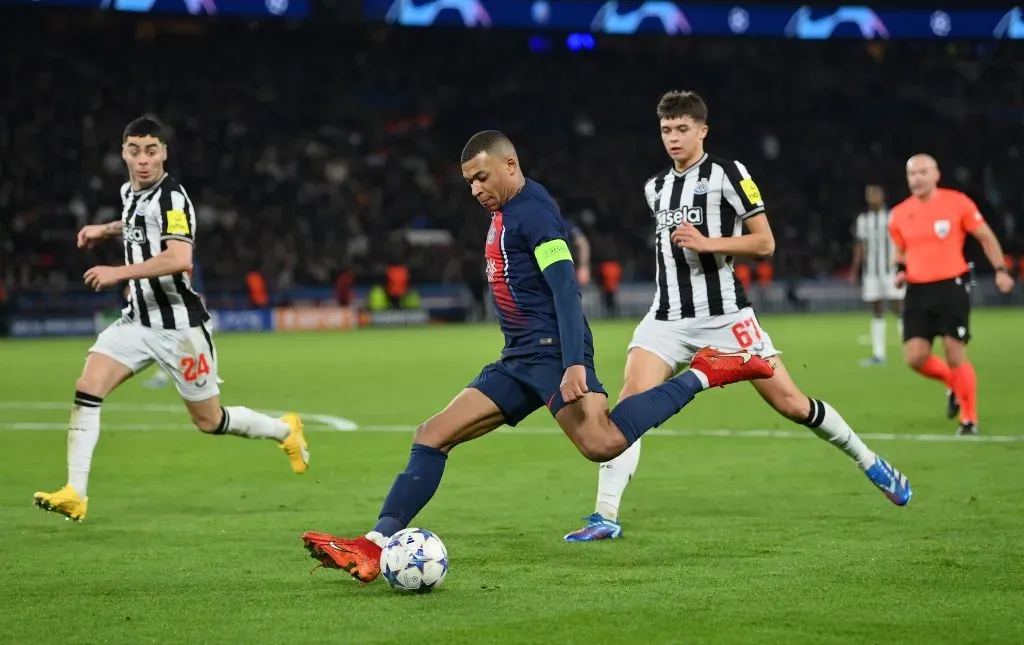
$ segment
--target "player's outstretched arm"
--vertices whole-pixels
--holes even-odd
[[[774,254],[775,240],[769,223],[764,212],[745,219],[745,224],[748,230],[746,234],[738,236],[709,238],[691,224],[685,223],[675,229],[672,234],[671,239],[677,246],[701,253],[721,254],[736,257],[768,258]]]
[[[987,223],[983,222],[974,228],[970,232],[979,242],[986,257],[996,271],[995,278],[997,288],[1003,293],[1008,293],[1013,289],[1014,281],[1006,266],[1002,247],[995,233]]]
[[[193,247],[191,243],[178,240],[166,240],[166,250],[142,263],[116,267],[110,266],[94,266],[84,274],[84,281],[91,288],[98,291],[104,288],[116,285],[126,280],[156,278],[191,271],[192,267]]]
[[[80,230],[77,237],[77,244],[78,248],[91,248],[98,241],[112,237],[118,236],[122,234],[124,225],[122,221],[118,220],[105,224],[87,225]]]

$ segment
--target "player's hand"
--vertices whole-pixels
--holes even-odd
[[[1004,294],[1008,294],[1013,290],[1014,284],[1014,279],[1006,272],[1001,271],[996,273],[995,278],[995,283],[998,290]]]
[[[104,225],[87,225],[78,232],[77,241],[78,248],[91,248],[99,241],[104,240],[107,236],[107,227]]]
[[[907,282],[906,273],[901,271],[895,275],[895,287],[898,289],[903,287]]]
[[[106,287],[114,286],[121,282],[119,267],[105,266],[100,265],[93,267],[86,271],[83,277],[85,284],[94,290],[99,291]]]
[[[703,253],[708,252],[708,238],[701,233],[696,227],[689,223],[683,223],[674,230],[671,236],[671,241],[681,248],[689,249],[699,253]]]
[[[591,280],[591,272],[589,267],[585,266],[581,266],[577,268],[577,281],[580,286],[585,286],[589,284]]]
[[[848,280],[851,285],[857,285],[859,281],[859,276],[857,271],[851,271],[848,277]]]
[[[567,404],[575,402],[582,399],[589,390],[586,377],[586,368],[582,365],[572,365],[565,370],[560,387],[560,391],[564,400]]]

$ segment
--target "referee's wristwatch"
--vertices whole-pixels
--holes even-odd
[[[995,269],[995,273],[997,274],[1002,273],[1009,274],[1009,272],[1008,268],[1004,266],[1000,266]]]

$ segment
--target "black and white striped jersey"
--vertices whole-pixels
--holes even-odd
[[[873,211],[867,211],[859,214],[856,220],[855,231],[856,240],[864,244],[864,252],[862,268],[863,276],[880,278],[895,275],[894,261],[895,257],[895,247],[890,235],[888,226],[891,218],[891,212],[886,208]]]
[[[683,172],[671,168],[649,179],[645,185],[646,200],[656,223],[655,238],[657,292],[651,310],[657,320],[667,321],[734,313],[749,305],[741,283],[733,274],[733,257],[681,249],[671,241],[670,236],[676,227],[685,222],[691,223],[704,235],[712,238],[742,235],[744,219],[764,213],[764,205],[756,184],[742,164],[704,154],[698,162]]]
[[[196,221],[194,208],[184,188],[170,175],[165,174],[158,181],[143,190],[133,191],[130,182],[121,187],[124,254],[126,265],[138,264],[150,259],[166,249],[168,240],[177,240],[194,244]],[[147,327],[167,329],[185,329],[198,326],[207,321],[210,317],[202,301],[192,287],[188,273],[180,273],[175,275],[129,281],[129,302],[122,312],[125,318]]]

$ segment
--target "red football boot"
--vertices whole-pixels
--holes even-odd
[[[720,387],[737,382],[769,378],[774,375],[774,371],[770,364],[762,358],[746,351],[730,352],[725,352],[709,347],[704,347],[693,357],[689,369],[703,373],[708,381],[708,387]]]
[[[323,567],[343,570],[364,584],[371,582],[380,574],[380,559],[382,548],[364,536],[354,539],[346,539],[315,532],[305,532],[302,537],[305,546],[312,557],[320,562]]]

